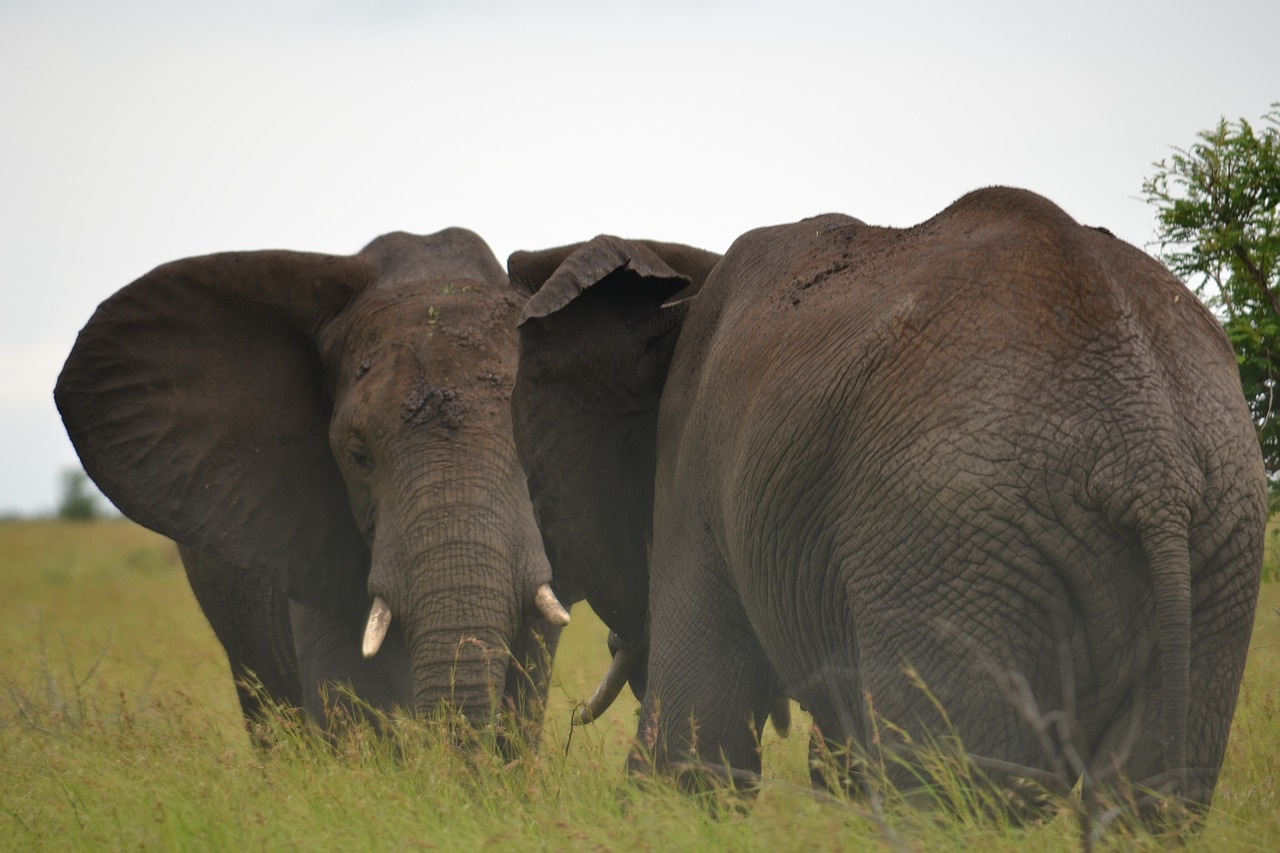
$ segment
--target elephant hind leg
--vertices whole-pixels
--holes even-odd
[[[1144,793],[1160,787],[1165,770],[1164,749],[1161,742],[1162,724],[1162,710],[1159,689],[1158,664],[1153,661],[1138,677],[1102,731],[1082,758],[1087,767],[1081,786],[1087,808],[1102,809],[1123,801],[1136,802],[1140,812],[1144,811],[1142,800]]]
[[[862,798],[869,794],[878,773],[870,770],[870,764],[879,764],[879,757],[870,753],[871,745],[875,740],[875,722],[869,722],[862,683],[855,657],[844,660],[829,660],[806,675],[793,674],[793,687],[799,695],[802,707],[810,713],[813,723],[809,738],[808,755],[811,782],[815,789],[825,790],[833,794]]]
[[[810,733],[808,748],[808,758],[811,784],[815,789],[824,790],[832,794],[863,799],[870,791],[870,779],[867,773],[865,752],[858,741],[848,738],[828,737],[820,724],[816,722]]]
[[[650,763],[658,772],[686,771],[701,764],[714,778],[739,780],[760,772],[759,736],[778,693],[776,679],[734,590],[717,582],[717,574],[691,568],[681,589],[665,588],[655,581],[651,610],[651,637],[648,678],[636,742],[648,756],[633,755],[628,765],[634,770],[645,770]]]

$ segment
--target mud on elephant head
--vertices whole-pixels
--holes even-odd
[[[559,631],[569,617],[549,587],[550,575],[512,442],[509,403],[516,357],[515,324],[528,294],[512,284],[483,241],[470,231],[451,229],[429,236],[388,233],[351,257],[279,251],[216,254],[165,264],[106,299],[80,334],[56,386],[56,401],[87,472],[125,515],[177,541],[195,594],[230,659],[236,679],[251,671],[272,698],[324,716],[324,685],[342,681],[375,707],[405,706],[429,714],[442,704],[484,721],[498,702],[536,716]],[[246,720],[260,710],[257,694],[239,685]]]

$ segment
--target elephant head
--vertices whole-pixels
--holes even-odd
[[[556,600],[512,441],[508,400],[515,367],[515,323],[528,294],[512,285],[484,242],[470,231],[449,229],[431,236],[388,233],[352,257],[277,251],[217,254],[160,266],[104,301],[81,333],[56,386],[55,399],[87,472],[124,514],[178,542],[196,594],[237,670],[260,669],[264,685],[321,716],[324,683],[344,680],[376,705],[409,705],[424,713],[445,704],[473,718],[486,720],[498,694],[523,705],[529,675],[507,662],[554,643],[569,614]],[[545,665],[532,682],[545,689]],[[246,716],[254,703],[242,692]]]

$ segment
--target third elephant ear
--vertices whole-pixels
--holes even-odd
[[[692,274],[704,278],[716,255],[680,245],[627,240],[605,235],[572,247],[512,255],[513,274],[523,274],[539,288],[524,308],[520,324],[522,347],[534,357],[521,356],[511,403],[519,453],[529,479],[529,489],[558,590],[570,601],[584,599],[629,649],[642,649],[646,642],[648,572],[643,556],[650,533],[657,409],[667,363],[681,321],[692,300],[669,301],[690,287]],[[589,453],[590,464],[552,464],[568,416],[573,418],[583,452]],[[572,335],[573,347],[539,349],[534,341],[560,339],[569,326],[586,332]],[[562,411],[546,402],[558,398],[571,403],[571,411]],[[564,490],[544,488],[543,483],[558,480],[567,484]],[[690,271],[690,276],[668,264],[667,257]],[[578,538],[578,548],[564,548],[565,541]],[[588,398],[592,402],[584,407],[575,401]]]
[[[601,234],[596,240],[533,251],[516,251],[509,256],[507,267],[512,283],[532,295],[537,293],[550,278],[573,256],[592,243],[614,239]],[[687,279],[686,285],[676,294],[681,298],[696,294],[722,256],[717,253],[683,244],[650,240],[628,240],[633,247],[641,247],[663,262],[670,270]]]
[[[711,268],[694,299],[674,301],[679,272],[635,241],[601,237],[545,262],[519,328],[519,365],[512,400],[515,439],[557,588],[571,600],[584,596],[626,647],[647,644],[639,741],[653,744],[652,765],[669,771],[693,759],[759,772],[758,727],[783,695],[799,700],[821,732],[816,751],[856,749],[882,759],[892,783],[909,788],[932,766],[918,745],[956,736],[995,785],[1013,788],[1021,775],[1066,796],[1086,771],[1094,790],[1158,792],[1206,809],[1221,766],[1257,601],[1268,483],[1230,345],[1213,315],[1159,263],[1109,234],[1081,226],[1046,198],[996,186],[970,193],[925,223],[896,230],[833,214],[748,232]],[[1051,719],[1069,721],[1049,751],[1041,735]],[[867,782],[845,765],[841,787]]]

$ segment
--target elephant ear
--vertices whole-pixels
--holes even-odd
[[[629,645],[643,642],[648,590],[647,543],[650,533],[658,408],[669,363],[690,300],[663,304],[690,282],[642,244],[603,235],[581,246],[561,263],[527,304],[520,326],[519,366],[512,394],[513,430],[556,586],[570,601],[586,598],[595,612]]]
[[[721,260],[721,255],[683,244],[644,240],[631,240],[623,241],[613,237],[601,237],[589,243],[580,243],[535,251],[516,251],[508,257],[508,274],[512,283],[531,295],[537,293],[567,259],[599,241],[607,241],[645,249],[673,271],[687,279],[686,286],[677,293],[681,297],[693,295],[699,290],[712,269]]]
[[[567,258],[584,245],[583,242],[569,245],[535,251],[515,251],[508,257],[507,270],[510,282],[515,286],[531,296],[536,293]]]
[[[368,551],[348,507],[345,486],[328,446],[329,404],[326,377],[314,343],[316,333],[374,279],[376,268],[366,259],[276,251],[201,256],[163,265],[103,301],[78,337],[55,387],[56,404],[87,472],[119,510],[142,525],[243,568],[269,571],[272,582],[299,599],[322,606],[348,573],[367,570]]]
[[[691,284],[691,279],[674,270],[644,244],[608,235],[601,235],[579,247],[562,262],[528,302],[522,316],[522,324],[528,320],[548,317],[557,313],[590,289],[612,278],[616,281],[623,278],[643,289],[643,301],[656,306]],[[642,294],[633,288],[628,288],[628,296]]]

